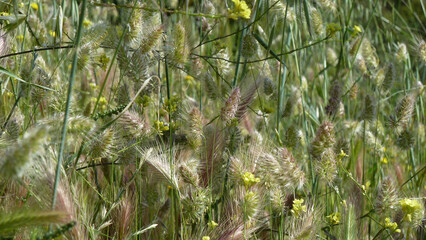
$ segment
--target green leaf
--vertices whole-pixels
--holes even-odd
[[[56,91],[50,88],[46,87],[36,84],[27,82],[18,76],[12,73],[6,69],[0,66],[0,73],[2,73],[9,76],[10,77],[14,78],[19,81],[39,88],[50,91]]]

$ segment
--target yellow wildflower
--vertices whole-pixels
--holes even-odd
[[[398,233],[402,231],[396,227],[398,227],[398,224],[395,222],[390,222],[392,221],[388,218],[385,219],[384,227],[391,230],[392,231],[393,231]]]
[[[30,4],[31,8],[32,8],[36,11],[38,11],[39,7],[37,3],[32,3]]]
[[[330,224],[335,225],[340,223],[341,215],[339,212],[336,212],[326,217],[329,219]]]
[[[212,222],[211,220],[208,224],[209,228],[213,229],[219,224],[217,223],[216,222],[212,220]]]
[[[202,240],[210,240],[210,237],[208,236],[204,236],[203,235]]]
[[[83,25],[86,29],[92,26],[93,24],[90,20],[84,19],[83,21]]]
[[[21,35],[16,36],[16,39],[20,42],[22,42],[24,38],[24,37],[21,33]]]
[[[331,23],[327,25],[326,28],[327,35],[331,36],[329,37],[334,37],[335,33],[341,30],[341,26],[339,24],[335,23]]]
[[[154,123],[154,127],[157,131],[159,135],[163,135],[163,131],[168,131],[169,129],[169,127],[162,122],[160,121],[155,121]]]
[[[244,182],[245,187],[248,188],[259,182],[260,182],[260,178],[255,178],[255,177],[252,173],[248,172],[246,172],[242,177],[242,178]]]
[[[5,12],[0,12],[0,16],[9,16],[10,14],[11,13]]]
[[[412,222],[413,220],[414,219],[412,218],[417,219],[420,214],[421,216],[423,212],[422,207],[422,206],[417,200],[413,199],[402,199],[404,200],[400,200],[400,204],[403,211],[405,215],[403,219],[409,221],[407,222]]]
[[[307,209],[306,205],[303,205],[304,199],[295,199],[293,202],[293,210],[292,208],[291,213],[297,218],[299,218],[301,216],[302,212],[306,212],[307,210]]]
[[[50,29],[49,34],[53,37],[57,36],[56,35],[56,32],[51,30]]]
[[[229,18],[236,20],[240,17],[242,18],[249,19],[251,14],[251,11],[244,0],[232,0],[232,1],[234,4],[234,8],[232,9],[228,9]]]
[[[388,162],[387,158],[385,157],[384,156],[381,160],[382,163],[387,164]]]

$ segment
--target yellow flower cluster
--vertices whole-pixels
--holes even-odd
[[[256,178],[252,173],[248,172],[246,172],[242,177],[242,178],[244,182],[245,187],[248,188],[259,182],[260,182],[260,178]]]
[[[208,225],[209,228],[213,229],[219,224],[217,223],[216,222],[212,220],[212,221],[209,222]]]
[[[251,11],[248,6],[244,0],[232,0],[232,1],[234,4],[234,8],[232,9],[228,9],[228,14],[230,19],[231,18],[235,20],[237,20],[239,17],[247,19],[250,19]]]
[[[422,206],[417,200],[413,199],[404,199],[400,201],[400,203],[401,207],[405,215],[404,220],[407,220],[408,222],[412,222],[413,218],[413,216],[417,213],[422,210]]]
[[[293,202],[293,210],[292,208],[291,213],[297,218],[299,218],[301,216],[302,212],[306,212],[307,210],[307,209],[306,205],[303,205],[304,201],[304,199],[295,199]]]
[[[37,3],[31,3],[30,5],[32,9],[35,9],[33,10],[38,11],[39,7]]]
[[[202,240],[210,240],[210,237],[208,236],[204,236],[203,235]]]
[[[154,127],[157,131],[160,134],[158,135],[163,135],[163,131],[168,131],[169,129],[170,128],[161,121],[156,121],[155,120]]]
[[[384,227],[391,230],[391,231],[399,233],[402,231],[396,227],[398,227],[398,224],[395,222],[390,222],[392,221],[388,218],[385,219]]]
[[[335,23],[329,23],[331,24],[327,24],[326,29],[327,35],[331,36],[329,37],[334,37],[335,33],[339,31],[341,31],[341,26],[339,24]]]
[[[326,217],[329,219],[330,224],[335,225],[340,223],[341,218],[341,214],[338,212],[336,212]]]

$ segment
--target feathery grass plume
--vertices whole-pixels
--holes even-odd
[[[107,129],[93,136],[94,140],[89,146],[90,156],[95,159],[100,158],[110,158],[113,153],[114,143],[115,142],[114,138],[114,131],[110,128]]]
[[[244,58],[248,59],[252,57],[257,53],[258,45],[257,41],[252,34],[246,34],[243,39],[243,43],[241,53]]]
[[[217,99],[219,95],[217,84],[215,82],[209,70],[204,75],[203,80],[204,78],[205,91],[208,97],[213,100]]]
[[[398,134],[396,141],[397,146],[403,149],[407,150],[414,146],[415,142],[415,136],[412,131],[407,128],[404,128],[404,130]]]
[[[179,64],[185,64],[189,53],[189,48],[185,28],[181,22],[177,24],[176,24],[174,28],[173,37],[173,61],[175,61]]]
[[[378,187],[378,191],[376,199],[374,206],[375,211],[382,216],[384,216],[389,213],[390,214],[391,214],[397,209],[398,199],[398,192],[392,178],[388,177],[385,177],[381,182],[379,186]]]
[[[299,169],[292,155],[287,149],[283,148],[284,149],[278,149],[278,156],[265,152],[259,152],[259,159],[257,171],[258,175],[263,176],[260,180],[266,184],[275,184],[279,186],[283,187],[287,189],[300,189],[304,186],[305,178],[304,173]]]
[[[332,84],[329,91],[329,96],[328,104],[325,108],[325,112],[330,116],[332,116],[336,114],[339,109],[341,100],[342,92],[342,85],[340,81],[339,80],[335,80]]]
[[[402,98],[398,104],[397,108],[395,110],[395,114],[391,116],[390,115],[389,121],[390,125],[397,130],[397,128],[402,128],[406,127],[410,120],[412,116],[414,110],[416,99],[416,95],[412,94],[408,94]]]
[[[235,118],[239,120],[241,120],[245,115],[250,104],[251,104],[255,97],[256,90],[257,90],[262,87],[261,83],[261,79],[257,79],[252,84],[247,87],[247,89],[243,90],[240,98],[238,106],[238,110],[236,111]]]
[[[312,8],[310,12],[312,23],[314,30],[317,35],[321,35],[324,31],[324,28],[322,18],[320,13],[317,9],[313,8]]]
[[[292,116],[293,113],[295,108],[298,103],[298,99],[300,98],[300,94],[299,89],[293,88],[292,89],[290,95],[282,111],[282,117],[287,118],[291,116]]]
[[[26,133],[25,133],[23,137],[17,141],[14,145],[10,146],[3,155],[0,160],[0,175],[7,179],[10,178],[21,178],[24,172],[31,164],[32,160],[42,153],[43,149],[42,146],[48,136],[46,128],[42,127],[36,127]]]
[[[362,40],[361,36],[359,36],[353,40],[349,47],[349,53],[352,57],[353,56],[356,54],[360,53],[361,49],[360,50],[361,40]]]
[[[121,20],[128,25],[123,26],[129,28],[124,38],[125,44],[126,45],[131,47],[134,48],[138,45],[139,45],[139,39],[141,35],[142,32],[143,34],[143,22],[144,24],[143,17],[143,10],[139,8],[135,8],[132,15],[132,12],[133,8],[124,8],[126,9],[122,9],[122,16]],[[121,33],[116,35],[120,38],[122,33],[123,35],[123,31],[121,29]],[[130,19],[128,23],[126,22],[129,18],[130,17]],[[140,6],[139,2],[136,6]]]
[[[188,141],[190,146],[194,149],[196,149],[201,146],[203,138],[203,126],[204,118],[199,108],[194,107],[189,113],[188,116],[188,121],[189,125],[187,135],[186,137]]]
[[[218,59],[215,61],[216,63],[217,70],[220,75],[224,77],[228,75],[230,72],[230,64],[228,61],[224,61],[223,59],[228,60],[230,59],[229,55],[229,51],[228,48],[222,48],[213,56]]]
[[[336,175],[337,171],[336,156],[333,149],[335,141],[333,126],[332,122],[324,121],[321,125],[317,131],[314,139],[311,144],[310,152],[314,160],[315,168],[318,174],[329,182],[333,180]]]
[[[20,131],[20,127],[18,121],[18,119],[14,118],[10,120],[9,121],[6,126],[6,132],[7,140],[10,141],[14,142],[15,141],[19,138]]]
[[[369,74],[368,67],[367,67],[365,59],[360,55],[357,55],[356,58],[356,65],[359,71],[366,76],[370,75]]]
[[[141,40],[140,50],[142,54],[149,53],[147,52],[151,51],[161,37],[163,33],[163,26],[161,25],[153,29],[146,37]]]
[[[208,210],[209,200],[208,190],[204,189],[198,189],[198,190],[183,197],[181,201],[182,205],[182,209],[183,217],[184,220],[186,225],[192,224],[196,224],[200,222],[203,218],[207,210]]]
[[[111,213],[112,223],[109,230],[111,234],[119,240],[125,240],[130,238],[131,232],[131,228],[135,212],[134,205],[133,201],[130,196],[126,196],[115,208],[113,208]]]
[[[426,44],[425,40],[420,40],[417,46],[418,49],[417,52],[421,61],[424,63],[426,63]]]
[[[376,115],[376,102],[373,95],[369,94],[368,93],[365,97],[364,102],[364,107],[363,116],[362,118],[367,121],[371,121],[375,119]]]
[[[385,70],[385,75],[381,85],[382,90],[385,91],[390,91],[393,86],[393,84],[395,81],[396,75],[395,68],[393,63],[390,63],[386,65]]]
[[[77,63],[78,69],[82,70],[84,68],[88,67],[95,62],[96,58],[96,54],[94,55],[102,43],[109,34],[109,28],[104,24],[98,24],[89,29],[85,31],[82,38],[78,54],[78,61]]]
[[[377,68],[379,63],[379,60],[376,53],[376,49],[373,47],[368,39],[364,38],[362,41],[361,46],[361,53],[366,62],[370,68]]]
[[[242,144],[244,140],[243,138],[241,129],[238,126],[232,125],[228,129],[224,130],[228,132],[227,134],[228,136],[226,140],[226,149],[233,155]]]
[[[296,162],[292,154],[289,150],[285,148],[283,148],[279,149],[282,159],[281,165],[283,169],[285,168],[288,173],[288,178],[287,182],[288,182],[294,187],[297,189],[302,189],[305,183],[305,175],[303,171],[298,167]]]
[[[225,137],[223,131],[218,131],[214,126],[209,125],[204,128],[205,144],[202,145],[206,147],[204,147],[201,160],[200,165],[199,175],[201,179],[202,186],[207,186],[211,184],[211,179],[214,169],[219,171],[222,166],[221,162],[224,148],[225,144]],[[215,177],[220,177],[219,175]]]
[[[150,148],[146,150],[137,149],[143,155],[145,159],[145,163],[149,166],[151,170],[149,171],[152,175],[153,179],[160,180],[164,181],[175,189],[179,189],[175,169],[172,173],[171,166],[169,161],[170,157],[168,152],[164,152],[160,147],[155,148]],[[175,159],[173,155],[171,159]],[[171,153],[174,155],[176,153]]]
[[[193,185],[194,186],[198,186],[199,179],[198,176],[197,172],[192,170],[187,166],[183,164],[182,164],[178,167],[178,171],[180,176],[185,183],[188,183]]]
[[[358,95],[358,83],[353,84],[353,87],[350,88],[349,96],[351,100],[356,100]]]
[[[314,208],[318,208],[311,205],[307,206],[307,207],[305,212],[301,213],[301,216],[298,218],[293,218],[285,223],[285,228],[288,229],[289,240],[290,239],[300,240],[305,239],[313,239],[316,234],[317,230],[316,221],[319,221],[315,218],[321,214],[317,213],[318,210],[314,210]]]
[[[336,3],[332,0],[316,0],[317,3],[322,7],[330,11],[335,12],[336,12],[337,8],[337,7]]]
[[[120,133],[123,136],[131,139],[136,138],[142,138],[146,136],[150,133],[150,126],[148,122],[140,117],[136,112],[130,111],[125,111],[118,120],[118,126],[119,124],[121,130]]]
[[[333,66],[336,66],[338,62],[338,57],[334,49],[332,48],[327,48],[326,57],[327,63]]]
[[[320,159],[322,154],[324,153],[326,148],[330,148],[334,146],[335,142],[334,132],[333,128],[334,128],[332,123],[328,121],[324,121],[321,125],[317,131],[314,139],[311,145],[311,151],[310,151],[314,158]]]
[[[234,89],[227,100],[224,106],[221,110],[221,120],[225,122],[225,123],[229,123],[236,115],[241,97],[240,90],[238,87]]]
[[[290,150],[294,151],[299,148],[302,144],[302,136],[301,132],[297,128],[292,125],[287,129],[285,136],[286,136],[285,140],[285,144]]]
[[[292,7],[286,9],[287,3],[285,4],[280,1],[272,7],[271,12],[272,13],[273,13],[278,21],[283,21],[287,13],[287,18],[286,20],[292,23],[293,22],[296,20],[296,16]]]
[[[409,56],[406,45],[403,43],[399,43],[397,47],[396,53],[395,54],[396,58],[399,62],[403,62],[407,60],[408,60]]]
[[[50,224],[64,223],[67,215],[63,212],[55,211],[42,211],[28,210],[22,211],[24,210],[19,210],[9,213],[4,213],[0,214],[2,216],[0,219],[0,236],[5,233],[24,227],[33,226],[45,225]]]

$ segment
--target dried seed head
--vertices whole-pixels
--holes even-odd
[[[174,47],[173,52],[173,60],[177,62],[179,64],[185,64],[186,60],[188,56],[188,51],[189,49],[187,45],[186,35],[186,31],[182,23],[178,23],[175,27],[174,29],[173,44]]]
[[[314,8],[310,11],[311,15],[312,23],[314,30],[317,35],[321,35],[324,31],[324,28],[322,20],[321,15],[317,9]]]
[[[217,85],[214,80],[209,70],[205,73],[204,80],[205,90],[207,94],[207,96],[214,100],[219,96]]]
[[[332,85],[329,92],[330,97],[328,103],[328,104],[325,109],[326,113],[330,116],[332,116],[336,114],[339,109],[341,100],[342,90],[342,86],[340,82],[341,81],[335,80],[332,84]]]
[[[190,145],[190,146],[194,148],[194,149],[199,147],[202,143],[203,133],[203,120],[204,118],[201,112],[198,108],[193,108],[189,114],[189,131],[187,134],[187,138]]]
[[[90,148],[92,158],[106,158],[111,157],[112,151],[112,149],[114,145],[114,133],[112,129],[107,129],[102,132],[96,136],[96,138]]]
[[[413,113],[416,100],[416,96],[412,94],[408,94],[402,98],[397,107],[394,115],[390,117],[390,124],[395,128],[405,127],[407,125],[411,118]]]
[[[397,50],[395,54],[396,58],[399,62],[403,62],[407,60],[409,57],[409,56],[406,45],[404,43],[400,43],[399,45],[398,43],[398,47]]]
[[[326,55],[327,63],[328,63],[333,66],[336,66],[338,62],[338,57],[336,53],[333,48],[328,48],[327,51]]]
[[[415,141],[415,137],[413,133],[413,132],[406,128],[397,136],[396,143],[400,148],[407,150],[414,146]]]
[[[334,134],[333,125],[331,122],[325,121],[319,128],[316,133],[315,139],[312,142],[310,151],[314,159],[321,159],[323,154],[328,148],[332,148],[333,147],[335,143],[335,139]]]
[[[390,63],[386,65],[385,70],[385,74],[381,87],[383,91],[390,91],[392,87],[395,80],[396,76],[395,68],[393,63]]]
[[[421,60],[422,61],[425,63],[426,63],[426,42],[423,40],[421,40],[418,44],[418,53]]]
[[[264,77],[264,92],[266,95],[270,95],[274,93],[274,91],[275,87],[273,82],[270,78],[266,77],[265,79]]]
[[[243,41],[242,49],[241,53],[244,58],[248,59],[252,57],[256,54],[258,47],[257,41],[256,40],[253,35],[249,34],[248,34],[244,36]]]
[[[397,190],[393,181],[390,177],[387,177],[383,179],[378,188],[378,192],[375,204],[375,208],[376,212],[382,215],[386,214],[395,210],[396,210],[397,205],[397,201],[398,195]]]
[[[234,89],[228,99],[221,111],[221,118],[224,122],[228,122],[234,118],[238,109],[239,102],[241,97],[240,93],[240,89],[238,87]]]
[[[45,128],[38,127],[29,131],[15,144],[9,147],[3,155],[0,161],[0,176],[2,176],[6,179],[11,178],[20,178],[23,176],[24,172],[29,166],[34,158],[38,156],[43,150],[42,146],[47,137],[47,132]]]
[[[365,96],[364,105],[363,119],[367,121],[371,121],[375,118],[376,114],[376,102],[373,95],[368,94],[368,95]]]
[[[332,0],[316,0],[316,2],[324,8],[330,11],[335,12],[336,12],[337,8],[336,3]]]
[[[362,55],[366,61],[369,67],[376,68],[378,67],[379,61],[379,60],[376,55],[376,51],[375,49],[368,40],[369,39],[363,39],[361,47],[362,53]]]

